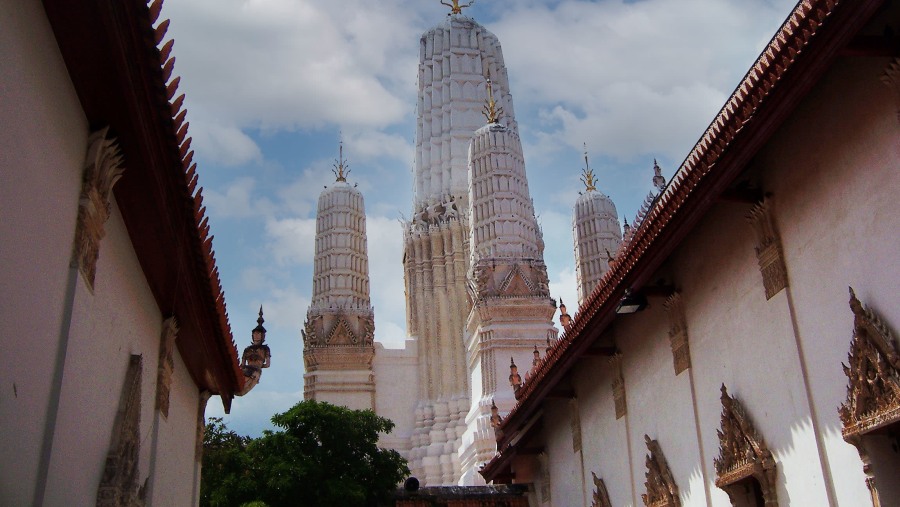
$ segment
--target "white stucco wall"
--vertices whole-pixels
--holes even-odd
[[[760,157],[760,165],[772,165],[764,180],[777,199],[776,217],[781,233],[799,332],[809,367],[809,379],[838,503],[851,506],[868,495],[863,482],[862,466],[855,449],[842,440],[837,408],[846,398],[847,379],[841,370],[841,362],[846,362],[852,333],[852,314],[848,305],[848,285],[853,287],[861,301],[873,307],[895,332],[900,328],[900,308],[896,289],[900,286],[900,218],[896,212],[900,185],[900,123],[895,92],[879,80],[889,60],[885,58],[841,58],[829,76],[815,89]]]
[[[388,418],[396,424],[390,435],[382,435],[379,441],[379,445],[397,450],[403,456],[408,459],[415,422],[416,397],[412,395],[403,396],[399,393],[415,393],[418,385],[418,361],[417,342],[413,340],[406,340],[404,349],[385,348],[379,341],[375,343],[376,350],[372,368],[375,376],[376,391],[375,396],[375,411],[379,416]]]
[[[139,481],[143,481],[149,474],[150,447],[153,423],[156,378],[162,318],[141,270],[116,204],[113,199],[110,218],[106,224],[106,235],[101,242],[93,293],[89,291],[80,276],[78,280],[56,432],[48,482],[47,505],[88,505],[94,503],[106,456],[110,448],[111,437],[130,355],[137,354],[143,357],[140,431],[143,438],[141,442]]]
[[[172,505],[188,505],[192,503],[194,473],[196,461],[187,457],[194,457],[199,401],[199,392],[184,364],[180,354],[176,349],[174,356],[174,368],[169,401],[170,405],[168,418],[159,415],[159,431],[155,456],[156,463],[153,467],[152,494],[153,505],[161,506]],[[155,387],[156,372],[154,370],[152,382]],[[151,408],[155,406],[155,397],[154,404],[146,405]]]
[[[15,464],[5,467],[0,477],[0,496],[7,505],[30,505],[37,477],[66,291],[66,280],[74,233],[82,165],[87,145],[88,126],[39,0],[23,0],[15,2],[0,2],[0,69],[0,114],[4,126],[0,132],[0,262],[0,320],[3,324],[0,340],[4,352],[0,364],[0,455],[14,458]]]

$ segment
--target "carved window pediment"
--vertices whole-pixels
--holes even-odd
[[[595,487],[591,507],[612,507],[609,497],[608,492],[603,479],[598,478],[596,474],[592,472],[593,482]]]
[[[752,478],[758,482],[766,507],[777,507],[776,486],[777,471],[775,461],[765,442],[759,435],[740,402],[728,394],[724,383],[721,388],[721,400],[723,407],[721,426],[717,431],[720,443],[719,457],[714,459],[716,474],[715,485],[730,495],[733,504],[737,504],[736,497],[746,494],[743,482]]]
[[[900,354],[893,336],[888,328],[871,309],[862,305],[851,287],[850,292],[850,306],[854,315],[853,336],[848,357],[849,365],[842,365],[849,380],[847,388],[847,399],[838,410],[843,426],[842,432],[845,440],[850,441],[872,430],[900,421]]]
[[[753,207],[747,217],[748,221],[754,229],[757,237],[757,245],[756,250],[759,267],[762,275],[767,301],[783,289],[788,286],[787,272],[780,239],[775,224],[772,211],[772,202],[766,197],[764,200]]]
[[[646,463],[647,471],[645,475],[646,479],[645,486],[647,492],[641,495],[644,505],[648,507],[681,507],[678,485],[676,483],[658,442],[645,435],[645,440],[649,453],[646,457]]]

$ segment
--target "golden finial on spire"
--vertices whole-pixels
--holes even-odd
[[[331,170],[335,174],[337,182],[346,182],[346,177],[350,172],[349,165],[346,160],[343,159],[343,142],[341,139],[339,146],[339,159],[335,160],[334,169]]]
[[[451,14],[460,14],[463,8],[467,8],[471,6],[475,3],[475,0],[470,0],[467,4],[461,5],[459,4],[459,0],[451,0],[453,3],[449,3],[443,0],[441,0],[441,4],[446,6],[451,7]]]
[[[497,123],[500,117],[503,113],[502,107],[498,107],[493,97],[492,82],[489,77],[487,80],[487,91],[488,99],[487,103],[484,107],[482,112],[489,124]]]
[[[585,158],[585,168],[583,171],[583,175],[580,179],[585,185],[587,191],[592,191],[596,190],[595,184],[595,180],[593,170],[589,168],[588,156],[585,142],[584,160]]]

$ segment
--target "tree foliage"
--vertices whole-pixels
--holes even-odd
[[[286,412],[272,416],[272,422],[279,430],[266,432],[257,439],[242,437],[227,429],[220,418],[210,418],[205,438],[200,506],[237,507],[250,502],[261,502],[270,507],[293,506],[375,506],[388,497],[390,493],[409,473],[406,462],[396,451],[377,448],[378,433],[389,433],[395,425],[389,420],[378,416],[370,410],[358,411],[310,400],[298,403]]]

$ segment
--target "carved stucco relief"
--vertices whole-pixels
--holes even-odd
[[[777,507],[776,482],[777,473],[775,461],[772,454],[752,423],[740,402],[728,394],[724,383],[721,387],[721,401],[723,408],[721,419],[721,427],[717,431],[720,444],[719,457],[713,459],[716,472],[715,485],[728,493],[733,505],[739,505],[739,500],[747,494],[745,480],[752,477],[759,483],[766,507]]]
[[[83,171],[82,186],[80,195],[72,262],[79,269],[88,288],[93,290],[100,243],[105,234],[104,226],[110,215],[110,199],[113,186],[122,175],[124,169],[122,165],[123,158],[115,140],[107,138],[108,128],[104,128],[91,134],[88,141],[88,148]]]
[[[686,316],[681,294],[676,292],[669,297],[664,304],[670,323],[669,337],[673,355],[674,367],[676,376],[691,366]]]
[[[647,492],[641,495],[644,505],[650,507],[681,507],[678,485],[677,487],[673,476],[658,442],[645,435],[645,440],[649,453],[646,457],[646,462],[647,471],[645,475],[646,479],[645,486]]]
[[[593,482],[595,487],[593,495],[591,507],[612,507],[609,497],[608,492],[603,479],[598,478],[596,474],[592,471]]]
[[[142,355],[131,355],[120,397],[118,410],[114,421],[110,448],[105,461],[103,473],[98,488],[96,506],[101,507],[135,507],[144,505],[144,488],[139,486],[140,427],[141,399]]]
[[[571,428],[573,452],[577,452],[582,451],[582,432],[578,400],[575,397],[569,400],[571,416]]]
[[[613,395],[615,407],[616,419],[624,417],[627,413],[625,386],[621,368],[622,358],[621,354],[615,353],[610,359],[610,363],[613,369],[614,378],[612,384]]]
[[[167,419],[169,411],[169,400],[172,378],[174,371],[174,359],[173,357],[178,329],[177,322],[175,317],[170,317],[163,322],[161,334],[157,376],[156,407]]]
[[[900,120],[900,58],[894,58],[886,68],[881,77],[882,82],[889,87],[893,91],[896,102],[898,120]]]
[[[764,284],[766,298],[770,299],[788,285],[787,272],[780,239],[774,222],[772,210],[773,206],[772,201],[767,197],[763,201],[752,207],[747,219],[754,229],[757,239],[756,253]]]
[[[863,442],[863,436],[870,432],[900,422],[900,353],[892,332],[871,308],[863,305],[850,287],[850,307],[854,316],[853,333],[848,359],[849,365],[842,365],[844,373],[848,377],[847,398],[838,410],[842,425],[842,438],[856,447],[862,460],[867,484],[872,497],[873,505],[880,505],[872,464]]]

